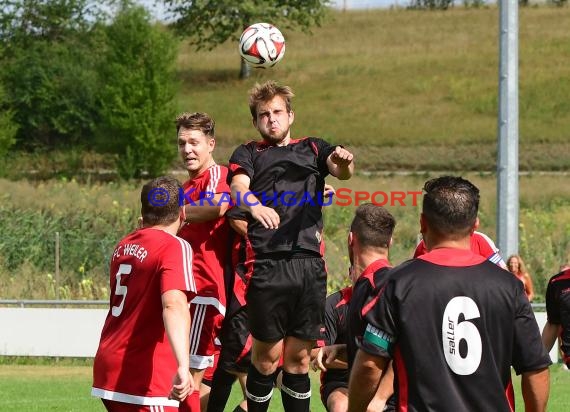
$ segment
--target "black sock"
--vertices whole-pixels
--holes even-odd
[[[311,391],[310,380],[308,374],[293,374],[283,371],[282,385],[281,389],[282,403],[285,411],[305,412],[309,412]]]
[[[273,375],[275,374],[265,375],[261,374],[252,364],[249,368],[246,384],[248,412],[266,412],[270,402],[273,389]]]
[[[238,404],[232,412],[248,412],[244,409],[239,405]]]
[[[207,412],[223,412],[226,404],[231,392],[233,384],[237,378],[237,377],[221,368],[217,368],[214,373],[212,380],[211,389],[208,403]]]

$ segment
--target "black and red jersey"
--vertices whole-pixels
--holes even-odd
[[[564,362],[567,363],[570,361],[570,269],[568,269],[550,278],[547,288],[546,295],[546,308],[548,321],[553,324],[557,324],[562,326],[561,341],[561,348],[564,354]]]
[[[230,157],[230,170],[229,181],[234,174],[245,173],[250,179],[250,190],[264,206],[273,208],[281,217],[278,230],[268,230],[259,222],[249,216],[248,239],[256,255],[269,253],[307,251],[321,254],[321,248],[323,223],[321,207],[327,203],[323,200],[324,180],[328,173],[327,158],[335,150],[334,146],[319,138],[309,137],[291,141],[287,146],[275,146],[262,142],[252,142],[239,146]],[[244,202],[255,203],[251,196],[246,198],[244,193],[237,193],[237,203]]]
[[[511,364],[518,374],[547,367],[551,362],[542,342],[539,330],[530,304],[520,282],[508,272],[468,250],[442,248],[433,250],[417,259],[406,262],[389,272],[387,283],[381,290],[376,303],[366,316],[368,324],[359,348],[373,355],[393,358],[396,392],[398,396],[398,410],[415,411],[431,410],[444,411],[480,410],[485,411],[514,411],[514,397],[511,379]]]
[[[391,267],[390,263],[384,259],[379,259],[370,264],[362,273],[354,284],[348,312],[347,333],[347,350],[349,369],[352,365],[358,348],[356,342],[361,340],[365,330],[367,323],[363,317],[371,307],[370,303],[377,295],[381,286],[385,283],[386,275]]]
[[[347,329],[348,309],[352,294],[352,287],[347,287],[328,296],[326,300],[325,311],[324,330],[321,330],[322,340],[319,344],[321,346],[329,346],[335,344],[345,344],[347,341]],[[323,385],[329,382],[344,382],[348,383],[349,373],[348,369],[331,369],[321,373],[321,384]]]

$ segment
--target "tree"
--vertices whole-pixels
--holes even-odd
[[[149,13],[142,7],[125,3],[112,22],[106,29],[106,47],[99,71],[103,85],[98,95],[100,121],[97,126],[97,145],[100,150],[118,155],[117,169],[123,178],[140,177],[145,171],[152,176],[160,175],[169,167],[175,155],[173,131],[175,112],[174,102],[176,85],[175,70],[178,41],[161,26],[151,24]]]
[[[5,99],[6,101],[6,96],[1,83],[0,86],[0,158],[4,158],[8,151],[14,144],[16,142],[15,137],[18,127],[13,121],[13,112],[6,108]]]
[[[190,37],[191,43],[199,49],[211,49],[223,43],[229,39],[237,41],[242,31],[251,24],[259,22],[267,22],[275,25],[283,29],[293,29],[299,27],[307,33],[313,25],[320,26],[326,14],[327,6],[331,0],[196,0],[192,1],[176,0],[164,0],[167,9],[175,20],[174,26],[179,33]],[[241,77],[247,77],[243,58],[241,64]]]
[[[95,33],[97,24],[105,15],[100,8],[104,3],[100,1],[74,0],[0,0],[0,63],[2,67],[0,79],[4,84],[7,104],[14,112],[13,119],[19,126],[17,140],[20,147],[48,149],[76,144],[82,140],[90,140],[92,133],[94,106],[94,92],[97,88],[94,68],[98,50]]]

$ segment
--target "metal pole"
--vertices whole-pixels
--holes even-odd
[[[59,301],[59,280],[60,272],[59,274],[60,266],[60,241],[59,232],[56,232],[55,239],[55,299]]]
[[[514,253],[518,253],[519,241],[518,233],[519,225],[518,138],[518,0],[499,0],[500,20],[500,42],[498,140],[497,179],[497,241],[499,249],[505,258]]]

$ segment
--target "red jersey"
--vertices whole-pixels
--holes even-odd
[[[224,266],[230,257],[231,248],[230,241],[230,227],[224,216],[210,221],[195,223],[186,223],[180,230],[178,235],[190,243],[194,253],[193,262],[193,271],[196,281],[198,295],[207,299],[210,305],[213,297],[219,313],[225,315],[226,298],[224,276]],[[190,179],[183,184],[185,195],[185,203],[198,206],[220,205],[224,202],[230,203],[230,190],[227,180],[228,171],[226,167],[215,164],[194,178]],[[226,193],[216,205],[211,201],[215,194]]]
[[[187,242],[162,230],[151,228],[143,228],[126,236],[115,248],[110,265],[110,309],[104,325],[98,350],[94,362],[92,395],[105,399],[133,404],[177,406],[179,402],[168,399],[172,384],[172,379],[177,369],[177,363],[169,343],[163,322],[162,294],[169,290],[196,291],[196,287],[192,274],[192,250]]]
[[[504,269],[506,269],[506,265],[493,241],[488,236],[481,232],[475,231],[470,238],[471,242],[471,251],[476,254],[481,256]],[[423,238],[415,249],[413,257],[416,258],[423,255],[427,252]]]

